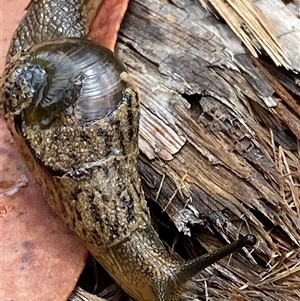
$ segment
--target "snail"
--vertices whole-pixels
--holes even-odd
[[[92,254],[127,293],[138,301],[177,301],[190,286],[190,278],[209,265],[244,246],[255,244],[255,237],[250,234],[220,249],[188,261],[173,260],[153,228],[137,169],[139,120],[139,102],[134,83],[123,65],[113,52],[102,46],[96,44],[85,37],[69,37],[66,33],[64,37],[52,37],[37,42],[35,46],[27,43],[23,50],[11,48],[4,73],[1,80],[1,97],[0,112],[13,136],[15,143],[25,162],[39,184],[49,204],[54,210],[81,238]],[[33,1],[27,14],[49,14],[51,0]],[[23,20],[15,36],[27,25]],[[67,21],[63,32],[68,33],[68,26]],[[60,1],[66,3],[72,1]],[[14,39],[12,45],[16,45]]]

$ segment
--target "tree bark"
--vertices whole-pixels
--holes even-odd
[[[128,69],[137,84],[142,107],[140,127],[140,153],[139,168],[145,193],[148,199],[158,203],[160,210],[150,201],[154,220],[159,223],[158,228],[163,237],[167,227],[174,233],[174,237],[188,251],[178,251],[183,256],[187,253],[193,257],[250,232],[257,236],[258,242],[252,254],[245,250],[239,254],[234,254],[229,263],[227,258],[200,273],[197,279],[206,279],[208,297],[212,300],[258,300],[278,300],[278,295],[295,301],[300,293],[299,251],[300,237],[299,166],[300,111],[299,102],[299,75],[293,71],[299,71],[299,53],[294,46],[288,51],[286,41],[283,50],[289,70],[275,65],[265,53],[256,58],[242,45],[240,40],[214,11],[214,14],[204,9],[195,1],[132,0],[120,32],[116,52]],[[294,31],[299,34],[299,23],[291,6],[285,6],[283,13],[294,14]],[[271,23],[278,38],[282,33],[277,33],[277,27]],[[262,6],[264,1],[251,1]],[[160,212],[166,212],[170,220]]]

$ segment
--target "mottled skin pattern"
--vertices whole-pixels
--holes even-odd
[[[172,259],[166,250],[152,226],[136,166],[138,153],[139,103],[132,80],[123,66],[111,52],[86,40],[66,39],[50,42],[45,41],[65,37],[87,37],[90,18],[88,14],[89,1],[71,0],[73,1],[42,0],[32,2],[26,15],[15,34],[7,58],[7,65],[1,81],[1,93],[0,112],[13,136],[16,145],[28,167],[40,185],[50,205],[55,211],[83,240],[87,247],[95,257],[126,292],[138,301],[177,301],[186,287],[186,282],[199,271],[219,259],[247,244],[254,245],[255,238],[249,235],[221,249],[190,261],[180,262]]]

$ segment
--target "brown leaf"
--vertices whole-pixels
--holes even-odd
[[[124,16],[127,9],[129,0],[104,0],[101,4],[100,8],[90,28],[90,36],[93,40],[106,47],[113,51],[116,43],[119,29]]]

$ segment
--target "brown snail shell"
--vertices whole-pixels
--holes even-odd
[[[84,122],[95,120],[108,114],[114,111],[122,98],[122,92],[124,85],[120,77],[121,72],[125,72],[125,68],[115,55],[109,50],[88,40],[71,38],[49,42],[45,42],[31,48],[29,53],[20,58],[17,65],[8,67],[11,80],[6,75],[6,80],[11,82],[14,86],[11,91],[6,90],[7,97],[17,97],[16,91],[18,90],[28,103],[28,98],[32,98],[31,108],[25,112],[28,123],[33,123],[38,124],[43,127],[50,123],[59,110],[61,110],[60,106],[67,108],[73,107],[75,118]],[[22,100],[18,100],[19,103],[23,103]]]
[[[33,47],[29,51],[19,52],[9,63],[3,75],[1,112],[14,137],[16,144],[26,163],[40,185],[49,203],[55,211],[84,241],[87,247],[125,291],[138,301],[177,301],[186,287],[186,282],[199,271],[217,260],[246,245],[255,245],[255,239],[251,234],[221,249],[186,262],[172,260],[152,226],[136,166],[138,151],[139,104],[133,83],[122,64],[111,51],[90,41],[72,38],[46,42]]]

